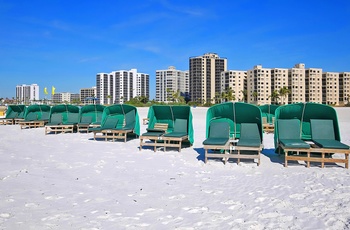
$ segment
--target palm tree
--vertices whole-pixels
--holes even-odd
[[[282,104],[284,104],[284,100],[287,95],[291,93],[290,89],[289,89],[285,86],[284,86],[279,90],[279,94],[282,98]]]
[[[277,90],[274,90],[270,96],[269,96],[271,99],[271,104],[278,104],[279,94]]]
[[[257,91],[255,91],[252,93],[253,99],[254,97],[254,101],[257,105],[257,99],[258,95]]]
[[[243,96],[242,101],[245,102],[247,101],[247,90],[243,90],[241,91]]]

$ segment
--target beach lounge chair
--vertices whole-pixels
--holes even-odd
[[[226,150],[230,149],[229,148],[230,130],[230,126],[228,122],[220,121],[215,122],[215,121],[210,123],[209,128],[209,134],[207,139],[203,141],[203,147],[205,150],[205,162],[206,164],[209,157],[214,158],[225,158],[225,163],[227,159],[224,157],[227,157]],[[219,150],[224,153],[208,153],[208,150]]]
[[[166,123],[155,123],[153,128],[146,128],[147,132],[142,134],[140,137],[140,151],[141,151],[143,146],[150,146],[154,147],[154,151],[156,151],[156,148],[160,146],[163,146],[164,148],[164,141],[162,140],[162,136],[167,132],[168,128],[168,124]],[[146,142],[146,140],[149,140],[149,142]]]
[[[114,138],[119,139],[123,139],[124,137],[124,141],[125,143],[127,139],[127,135],[134,132],[134,130],[136,122],[136,112],[135,110],[131,110],[125,114],[125,125],[121,128],[117,128],[114,132]]]
[[[163,135],[164,145],[164,151],[166,151],[166,147],[174,147],[179,148],[179,153],[181,150],[181,145],[184,140],[188,139],[188,128],[187,119],[176,119],[174,123],[174,127],[173,132],[167,133]]]
[[[237,162],[240,163],[240,159],[257,159],[258,161],[257,165],[259,166],[260,164],[260,154],[262,150],[262,141],[259,129],[257,124],[255,123],[242,123],[241,126],[241,131],[239,140],[234,148],[235,151],[231,152],[230,153],[230,158],[237,158]],[[256,152],[255,154],[250,152]]]
[[[301,139],[300,126],[300,120],[296,119],[278,119],[277,121],[278,129],[278,133],[279,141],[278,139],[279,154],[281,149],[283,149],[285,153],[285,166],[286,168],[288,164],[288,160],[296,160],[296,161],[300,160],[304,161],[307,160],[305,157],[299,156],[300,151],[301,152],[306,152],[309,157],[310,151],[310,145]],[[289,152],[296,152],[296,155],[289,155]]]
[[[115,128],[104,130],[102,130],[102,133],[106,138],[111,139],[114,141],[116,139],[123,139],[125,143],[127,140],[127,136],[129,133],[133,133],[134,131],[136,120],[136,112],[135,110],[131,110],[124,115],[124,123],[122,127],[120,127],[116,126]]]
[[[88,129],[90,125],[92,122],[92,116],[85,116],[81,117],[80,121],[77,125],[77,132],[88,132]]]
[[[14,119],[18,116],[18,112],[12,111],[10,111],[7,115],[6,113],[6,117],[2,119],[0,119],[0,124],[6,125],[10,124],[11,125],[15,124],[15,120]]]
[[[63,120],[62,115],[61,113],[54,113],[53,115],[52,113],[49,121],[45,126],[45,135],[51,132],[57,133],[58,131],[57,127],[62,124]]]
[[[90,127],[89,126],[88,131],[91,131],[94,135],[94,140],[96,140],[98,138],[104,138],[107,142],[108,136],[103,133],[108,130],[112,130],[115,129],[118,123],[118,119],[114,117],[108,115],[100,127]],[[100,135],[97,134],[101,133],[100,134]]]
[[[336,139],[333,120],[327,119],[310,119],[311,127],[312,141],[316,144],[319,149],[320,147],[322,151],[320,151],[322,156],[321,163],[321,167],[324,167],[324,162],[332,162],[345,163],[345,167],[348,168],[350,150],[348,145],[345,144]],[[345,159],[340,159],[326,158],[326,153],[341,153],[345,155]]]
[[[29,112],[25,117],[23,121],[20,121],[19,124],[21,129],[30,128],[34,128],[41,127],[43,126],[43,122],[38,120],[38,114],[34,112]]]

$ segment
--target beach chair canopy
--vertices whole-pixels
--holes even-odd
[[[104,108],[102,116],[102,123],[104,123],[107,118],[108,117],[112,117],[118,120],[118,122],[116,128],[119,129],[125,129],[123,128],[133,129],[135,134],[140,135],[140,128],[139,117],[138,113],[137,108],[131,105],[123,104],[116,104]]]
[[[262,118],[261,111],[259,107],[255,105],[239,102],[231,103],[233,102],[225,102],[227,103],[218,104],[210,107],[207,112],[206,119],[206,136],[208,139],[210,123],[215,122],[227,121],[230,125],[230,137],[238,138],[239,139],[240,137],[241,123],[256,123],[258,127],[261,141],[263,139],[263,135]]]
[[[194,133],[192,121],[192,116],[191,107],[186,105],[154,105],[149,108],[148,112],[148,116],[149,121],[148,125],[148,129],[153,129],[155,124],[158,123],[163,123],[168,124],[167,134],[168,133],[174,132],[174,128],[176,119],[182,119],[181,123],[185,123],[184,119],[185,120],[186,120],[187,125],[187,129],[188,139],[191,144],[193,144],[194,140]]]
[[[261,109],[262,114],[262,118],[263,120],[266,119],[266,123],[270,123],[269,124],[273,123],[273,118],[275,117],[275,113],[276,109],[280,106],[279,105],[275,105],[265,104],[267,105],[262,105],[258,107]]]
[[[26,110],[26,106],[24,105],[8,105],[5,117],[5,119],[6,119],[23,118]]]
[[[48,120],[49,115],[50,113],[51,107],[48,105],[40,105],[34,104],[36,105],[29,105],[26,110],[24,117],[24,119],[28,119],[28,116],[34,116],[30,114],[36,114],[37,118],[36,120]]]
[[[103,111],[105,107],[104,105],[98,105],[100,104],[95,105],[89,104],[91,105],[85,105],[82,107],[81,108],[81,121],[86,120],[86,121],[89,120],[90,122],[90,119],[88,118],[83,118],[86,117],[91,117],[91,123],[101,122]]]
[[[68,117],[70,116],[69,114],[75,113],[80,114],[80,109],[78,106],[72,105],[60,104],[62,105],[56,105],[51,108],[50,118],[53,114],[61,114],[62,116],[62,123],[64,124],[68,122]]]
[[[298,119],[300,122],[300,127],[299,127],[302,140],[312,140],[311,130],[311,126],[310,119],[324,119],[333,120],[334,134],[336,140],[340,141],[340,135],[338,122],[336,110],[332,107],[327,105],[315,103],[297,103],[295,104],[291,104],[278,107],[275,112],[275,120],[282,119]],[[278,126],[278,122],[275,122],[274,139],[275,148],[277,151],[279,137]]]

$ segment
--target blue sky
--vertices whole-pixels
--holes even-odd
[[[325,71],[341,72],[350,70],[350,1],[346,0],[321,1],[305,0],[286,1],[218,0],[183,0],[105,1],[87,0],[83,1],[51,0],[0,0],[0,97],[15,97],[15,85],[37,83],[40,87],[40,98],[44,97],[43,88],[55,86],[57,92],[66,92],[79,93],[80,88],[95,86],[96,73],[137,68],[139,72],[150,74],[151,99],[155,98],[155,71],[173,66],[180,70],[188,70],[189,57],[202,55],[208,52],[213,52],[228,59],[228,70],[247,70],[258,64],[268,68],[291,68],[297,63],[305,63],[307,68],[321,68]]]

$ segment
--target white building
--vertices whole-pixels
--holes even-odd
[[[23,84],[24,85],[17,85],[16,88],[16,99],[18,103],[22,103],[27,104],[32,103],[36,101],[39,101],[39,86],[36,84],[27,85]]]
[[[109,73],[98,73],[96,77],[96,94],[98,103],[103,104],[117,104],[126,102],[135,97],[140,96],[144,96],[149,99],[149,75],[144,73],[138,73],[136,69],[132,69],[128,71],[124,70],[116,71]]]
[[[161,102],[169,102],[168,100],[170,99],[172,94],[179,91],[181,96],[187,97],[189,93],[189,72],[187,71],[175,70],[177,69],[173,66],[169,66],[167,70],[156,70],[156,96],[155,100]]]
[[[84,88],[80,89],[80,101],[85,104],[94,104],[97,92],[96,91],[96,86],[95,86],[91,88]]]

